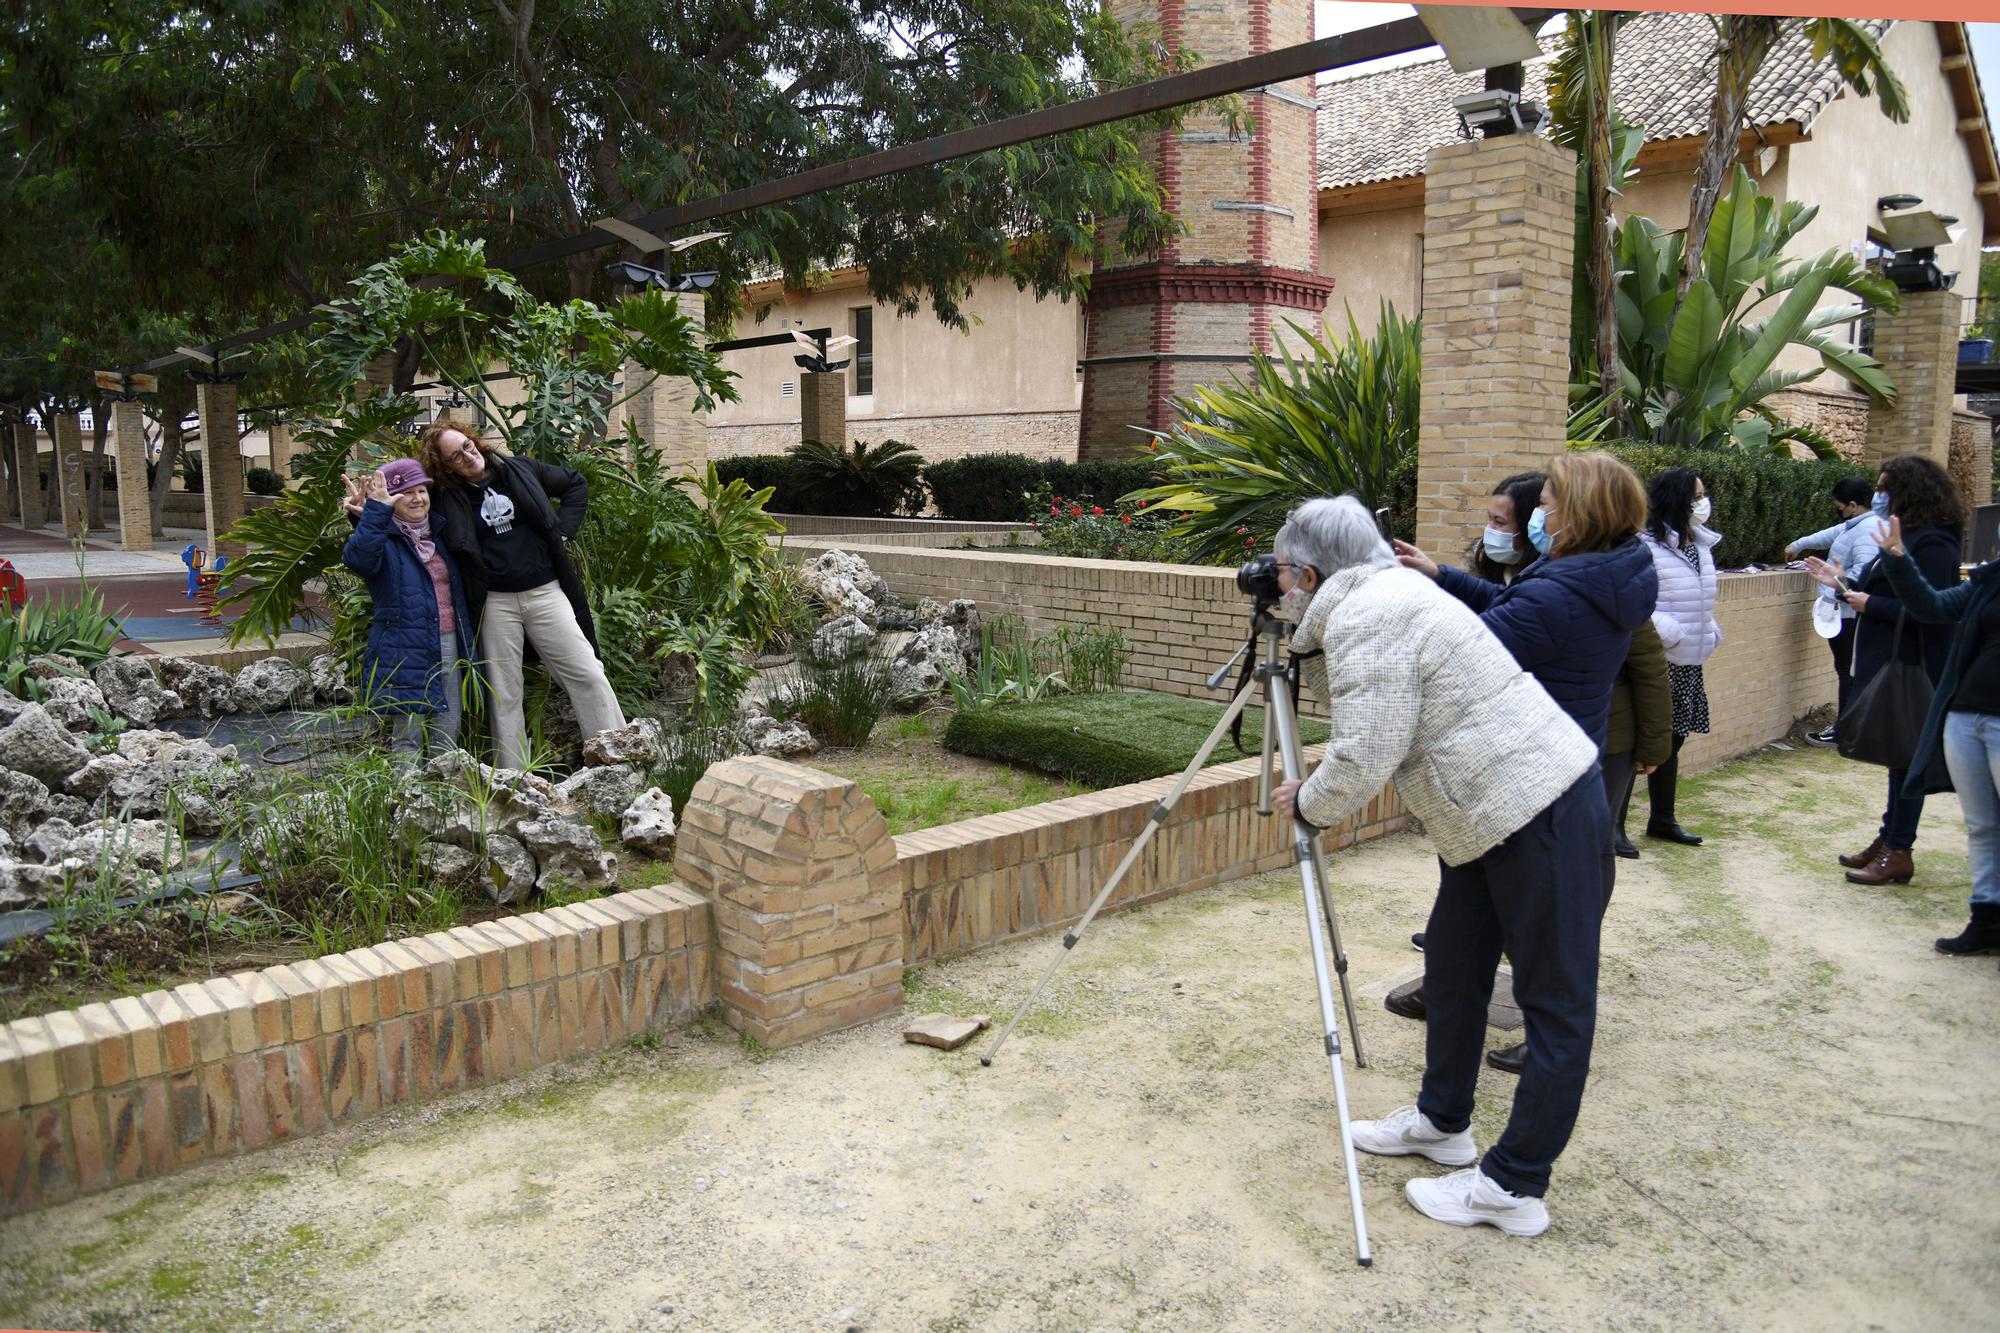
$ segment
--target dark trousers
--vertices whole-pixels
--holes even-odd
[[[1850,676],[1855,637],[1855,619],[1850,618],[1842,620],[1840,632],[1832,639],[1828,641],[1837,671],[1837,713],[1845,713],[1850,691]]]
[[[1902,787],[1909,773],[1903,769],[1889,769],[1888,774],[1888,792],[1880,835],[1886,846],[1893,850],[1908,851],[1913,848],[1919,822],[1923,811],[1925,798],[1921,795],[1910,797],[1902,794]]]
[[[1635,783],[1636,771],[1635,753],[1629,750],[1622,753],[1604,755],[1600,760],[1608,810],[1619,812],[1619,828],[1623,829],[1623,813],[1628,803]],[[1617,859],[1615,854],[1607,857],[1604,868],[1604,894],[1606,906],[1615,887]]]
[[[1417,1105],[1437,1128],[1451,1134],[1469,1127],[1495,974],[1503,949],[1513,962],[1514,995],[1526,1022],[1526,1057],[1507,1128],[1483,1158],[1483,1171],[1505,1190],[1538,1198],[1546,1192],[1552,1166],[1572,1134],[1588,1072],[1595,1023],[1600,924],[1604,906],[1603,863],[1609,854],[1610,826],[1601,773],[1595,766],[1567,791],[1503,843],[1465,866],[1442,866],[1439,892],[1426,931],[1424,988],[1427,1012],[1427,1062]]]

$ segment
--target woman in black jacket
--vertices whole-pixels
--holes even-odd
[[[523,702],[523,648],[528,642],[570,697],[584,738],[624,725],[624,716],[597,653],[581,580],[564,547],[582,529],[588,498],[587,480],[576,470],[505,454],[482,441],[473,427],[447,420],[435,423],[423,433],[419,457],[427,473],[441,480],[439,503],[447,521],[446,538],[465,575],[466,601],[475,620],[493,701],[491,718],[496,761],[502,768],[525,769],[529,764]]]
[[[1933,589],[1948,589],[1959,582],[1963,512],[1958,493],[1947,472],[1929,459],[1912,453],[1885,461],[1875,484],[1878,495],[1886,497],[1887,512],[1898,519],[1907,556]],[[1923,665],[1934,686],[1941,680],[1950,652],[1952,628],[1907,617],[1880,559],[1871,563],[1851,589],[1842,587],[1837,594],[1858,613],[1849,687],[1850,700],[1891,658]],[[1926,791],[1949,791],[1948,782],[1911,783],[1917,794],[1906,794],[1907,769],[1888,771],[1886,808],[1877,838],[1862,851],[1839,858],[1851,883],[1870,885],[1908,882],[1914,876],[1913,847]],[[1842,573],[1836,568],[1826,567],[1828,579]]]

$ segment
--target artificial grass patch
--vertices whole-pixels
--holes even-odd
[[[1013,763],[1101,788],[1126,784],[1183,771],[1226,709],[1224,704],[1146,691],[1119,691],[1004,704],[956,713],[941,739],[945,747],[959,753]],[[1262,744],[1262,709],[1244,710],[1243,746],[1254,755]],[[1326,741],[1329,732],[1325,722],[1301,719],[1301,740],[1306,746]],[[1241,758],[1226,736],[1211,756],[1210,765]]]

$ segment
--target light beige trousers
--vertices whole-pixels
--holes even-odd
[[[481,617],[480,648],[489,669],[492,700],[492,728],[498,766],[524,770],[529,761],[524,715],[523,642],[532,642],[543,663],[570,698],[586,740],[600,731],[623,726],[626,722],[604,669],[581,630],[573,608],[558,582],[524,592],[488,592]]]

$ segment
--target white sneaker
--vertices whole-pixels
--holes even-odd
[[[1350,1126],[1355,1146],[1371,1154],[1388,1156],[1421,1155],[1441,1165],[1464,1166],[1476,1161],[1478,1153],[1469,1128],[1454,1134],[1446,1134],[1438,1130],[1415,1105],[1401,1107],[1381,1120],[1352,1122]]]
[[[1507,1234],[1534,1237],[1545,1231],[1551,1222],[1541,1199],[1516,1195],[1499,1186],[1475,1166],[1439,1178],[1409,1180],[1405,1186],[1406,1197],[1417,1210],[1435,1220],[1458,1226],[1491,1225]]]

